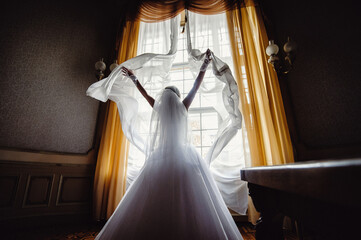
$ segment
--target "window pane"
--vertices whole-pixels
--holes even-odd
[[[186,80],[190,79],[194,81],[195,80],[191,72],[187,67],[184,72],[184,79],[188,79]]]
[[[197,147],[198,146],[200,147],[202,145],[201,142],[201,132],[199,131],[192,131],[192,144]]]
[[[194,82],[194,80],[185,80],[184,83],[184,93],[189,93],[189,92],[193,86]]]
[[[201,94],[197,93],[190,107],[193,108],[199,108],[200,106],[200,95]]]
[[[200,114],[198,113],[196,114],[190,114],[189,117],[189,121],[192,132],[194,130],[200,130],[201,126],[200,125]]]
[[[222,45],[220,51],[221,49],[221,56],[224,57],[228,57],[230,56],[230,52],[229,48],[230,50],[230,45]]]
[[[184,62],[184,55],[183,57],[184,53],[184,50],[178,50],[177,54],[176,52],[176,56],[174,62],[175,63],[180,63]]]
[[[179,38],[178,41],[178,51],[181,50],[185,49],[184,48],[185,40],[184,38]]]
[[[219,101],[222,101],[220,96],[219,99],[216,93],[203,93],[201,96],[202,107],[210,107],[217,106],[219,103]]]
[[[209,113],[202,113],[202,129],[206,130],[207,129],[218,129],[218,116],[217,112],[213,112]]]
[[[202,83],[204,88],[208,90],[208,89],[212,89],[215,88],[216,84],[216,82],[212,79],[204,79],[206,80]]]
[[[179,69],[181,70],[174,70],[170,72],[170,77],[171,81],[183,80],[183,69]]]
[[[217,130],[205,130],[203,131],[202,132],[202,146],[211,146],[213,144],[217,134]]]
[[[201,152],[202,150],[202,157],[204,160],[206,156],[210,148],[211,147],[202,147]]]

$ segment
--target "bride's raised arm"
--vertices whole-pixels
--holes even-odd
[[[188,110],[202,82],[206,71],[209,63],[211,60],[211,51],[208,49],[206,53],[206,57],[200,69],[200,71],[197,77],[191,90],[183,101],[183,103],[187,110]]]
[[[140,83],[137,78],[131,70],[123,66],[121,70],[122,70],[123,75],[124,75],[130,78],[134,83],[140,92],[145,98],[152,107],[154,106],[154,102],[155,102],[154,98],[149,95]]]

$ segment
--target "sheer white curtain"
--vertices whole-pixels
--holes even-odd
[[[138,50],[138,55],[151,53],[160,54],[175,53],[177,50],[177,38],[171,38],[171,20],[153,23],[141,23],[139,31]],[[172,64],[175,56],[172,54],[165,68],[169,68],[165,71],[158,71],[155,69],[164,67],[164,61],[156,61],[150,62],[144,66],[153,70],[149,71],[145,71],[138,74],[136,73],[137,77],[141,80],[143,87],[147,90],[148,94],[155,98],[165,86],[169,85],[170,80],[169,69]],[[151,119],[152,108],[142,95],[137,92],[134,95],[139,104],[138,113],[137,125],[136,127],[141,137],[145,140],[149,137],[150,117]],[[131,143],[128,158],[127,181],[127,187],[131,184],[144,164],[145,158],[145,154],[144,149],[140,149]],[[175,34],[178,38],[178,27]]]
[[[224,200],[229,208],[241,214],[245,214],[247,209],[248,202],[247,201],[248,190],[245,182],[240,180],[240,169],[245,166],[246,158],[249,154],[248,142],[243,143],[242,131],[240,129],[242,125],[242,118],[240,115],[238,90],[236,90],[236,84],[232,74],[220,73],[217,69],[223,71],[228,67],[233,73],[233,61],[231,53],[226,14],[210,15],[202,15],[189,12],[189,33],[188,45],[192,44],[193,56],[196,48],[203,52],[209,47],[216,56],[213,63],[213,71],[209,71],[206,78],[199,91],[204,105],[210,105],[214,107],[218,113],[219,123],[217,134],[215,137],[218,141],[224,141],[226,145],[222,149],[223,143],[215,149],[213,154],[220,154],[212,157],[210,152],[207,153],[206,159],[211,161],[210,169]],[[233,100],[236,106],[232,106],[229,100]],[[234,135],[230,142],[229,140]]]
[[[224,89],[232,85],[232,83],[223,82],[216,78],[210,65],[202,85],[189,111],[189,121],[193,143],[201,155],[210,162],[210,169],[228,207],[241,214],[245,214],[247,207],[247,188],[245,183],[241,181],[239,171],[245,165],[244,154],[249,148],[241,148],[248,143],[242,143],[242,131],[237,131],[241,126],[241,118],[238,114],[238,98],[235,112],[230,114],[227,97]],[[233,64],[225,14],[213,15],[209,16],[189,13],[189,31],[185,33],[178,32],[178,44],[170,38],[170,21],[155,23],[141,23],[138,47],[138,55],[146,53],[156,53],[165,54],[173,47],[173,50],[177,48],[174,58],[168,59],[172,65],[169,74],[161,74],[154,71],[150,74],[146,72],[137,78],[142,79],[143,85],[150,95],[154,97],[167,85],[176,85],[181,92],[183,98],[187,95],[193,85],[195,77],[198,73],[201,62],[202,54],[209,48],[213,51],[214,55],[220,57],[219,61],[214,60],[213,69],[217,68],[217,64],[223,68],[228,67],[221,62],[226,62],[232,71]],[[135,97],[139,103],[137,126],[141,138],[146,139],[149,131],[149,123],[152,109],[142,96],[136,93]],[[145,156],[143,152],[132,144],[129,151],[127,181],[128,185],[133,181],[145,160]],[[189,48],[187,38],[188,32],[192,43],[192,54],[188,55]],[[227,142],[233,135],[231,127],[236,134],[224,149],[221,142]],[[155,68],[161,66],[153,61],[150,67]],[[219,154],[213,155],[208,153],[217,152],[217,145]],[[232,80],[225,77],[227,81],[232,82]],[[219,144],[214,143],[221,139]],[[176,46],[171,46],[172,41]],[[222,138],[222,133],[227,138]]]

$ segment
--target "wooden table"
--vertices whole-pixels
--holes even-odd
[[[361,239],[361,159],[345,159],[343,160],[311,161],[300,163],[272,166],[245,168],[241,170],[241,179],[248,182],[249,193],[257,210],[261,213],[261,217],[258,222],[256,228],[256,239],[283,239],[282,225],[284,216],[288,216],[297,222],[300,232],[300,239]]]

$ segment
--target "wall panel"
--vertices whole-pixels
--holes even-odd
[[[60,183],[58,193],[57,201],[56,206],[67,205],[76,205],[89,204],[89,200],[91,199],[92,188],[93,182],[93,176],[67,175],[61,175],[60,179]]]
[[[84,214],[91,215],[92,193],[93,180],[95,165],[93,164],[40,163],[17,162],[0,160],[0,192],[2,193],[0,197],[0,223],[7,220],[28,217],[51,215],[61,215],[68,214],[75,215]]]
[[[0,198],[0,208],[14,207],[13,206],[15,202],[15,198],[18,190],[20,176],[19,175],[11,176],[13,175],[9,175],[5,176],[0,176],[0,193],[1,191]]]

